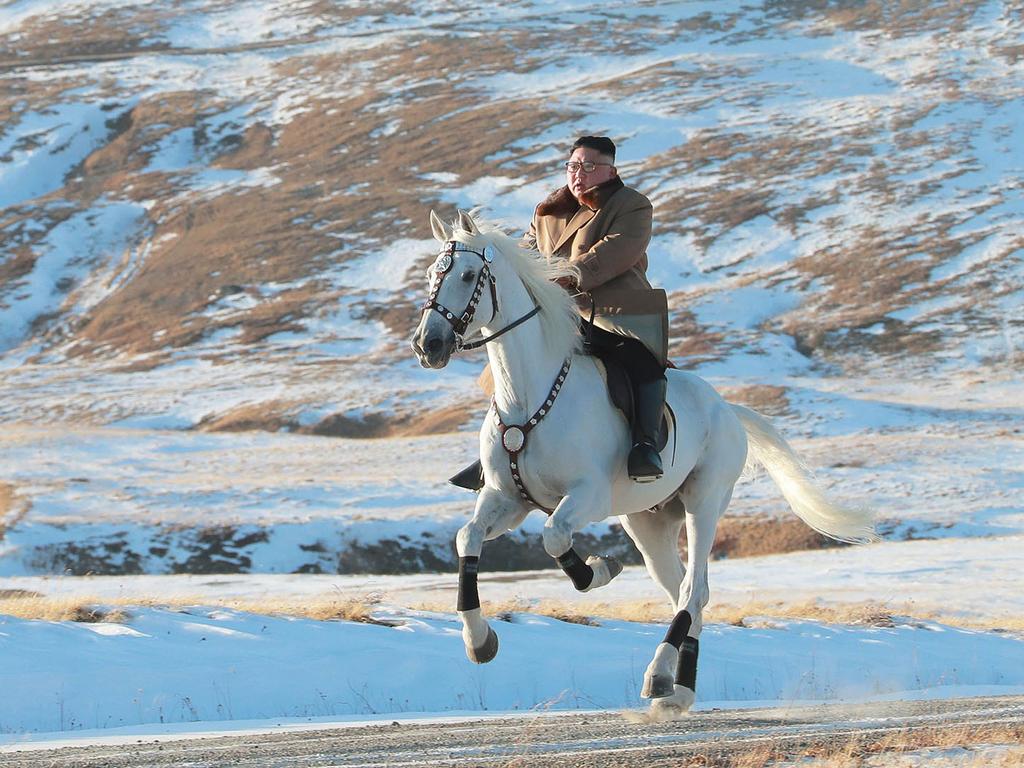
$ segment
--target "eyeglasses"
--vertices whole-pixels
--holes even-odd
[[[565,162],[565,168],[568,173],[575,173],[581,170],[587,174],[591,173],[599,166],[612,166],[612,163],[598,163],[587,161],[582,162],[572,161]]]

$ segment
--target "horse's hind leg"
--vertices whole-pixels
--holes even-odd
[[[528,512],[517,499],[510,498],[487,486],[480,493],[473,518],[458,531],[456,545],[459,557],[459,584],[457,610],[463,622],[463,637],[468,658],[477,663],[487,663],[496,656],[498,649],[497,635],[484,618],[481,611],[477,581],[480,554],[485,540],[493,539],[522,522]]]
[[[683,524],[685,512],[682,502],[674,497],[657,512],[641,512],[620,518],[624,528],[634,541],[643,557],[648,571],[654,581],[666,592],[674,612],[679,609],[680,588],[684,578],[684,572],[679,551],[679,535]],[[673,637],[660,644],[653,659],[646,670],[641,695],[645,698],[655,698],[671,696],[674,691],[679,645]]]
[[[684,577],[684,572],[679,549],[679,536],[683,524],[685,511],[682,503],[676,496],[656,511],[645,511],[619,517],[624,529],[634,542],[642,556],[649,575],[665,591],[673,610],[677,610],[680,586]]]
[[[700,634],[702,629],[702,611],[709,599],[707,568],[718,521],[727,507],[731,497],[734,478],[730,481],[715,472],[708,473],[719,477],[702,476],[702,471],[691,476],[684,485],[681,495],[686,508],[685,522],[687,535],[687,568],[679,590],[676,615],[652,665],[661,662],[655,674],[662,676],[674,665],[674,683],[671,695],[658,698],[652,703],[652,713],[659,717],[674,717],[690,709],[695,699],[696,676]],[[671,647],[676,653],[670,652],[665,646]]]

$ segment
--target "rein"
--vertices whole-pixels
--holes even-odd
[[[522,324],[540,312],[540,307],[535,305],[533,309],[500,330],[475,342],[466,343],[463,339],[463,335],[473,319],[483,291],[484,282],[488,282],[492,300],[492,322],[498,311],[496,280],[489,266],[492,261],[492,257],[485,247],[482,251],[473,250],[454,240],[449,240],[435,262],[435,274],[439,276],[431,291],[428,301],[422,305],[422,312],[434,310],[440,313],[454,328],[456,339],[456,351],[476,349],[481,347]],[[443,281],[453,264],[453,257],[456,252],[472,253],[480,258],[483,263],[472,295],[464,311],[459,315],[437,301],[437,296]]]

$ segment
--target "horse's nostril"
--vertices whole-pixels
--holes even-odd
[[[425,351],[432,354],[440,351],[443,345],[443,343],[441,339],[437,337],[432,337],[425,342],[424,349]]]

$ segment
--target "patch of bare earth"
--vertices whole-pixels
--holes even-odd
[[[818,533],[797,518],[774,518],[763,516],[727,517],[719,522],[711,556],[716,559],[754,556],[846,546]],[[681,550],[685,551],[685,535],[680,540]]]
[[[0,482],[0,541],[2,541],[6,530],[14,526],[24,518],[31,508],[31,502],[19,496],[15,485],[5,482]]]
[[[368,412],[356,416],[339,413],[330,415],[311,425],[302,425],[292,416],[293,408],[284,403],[271,402],[241,405],[225,412],[205,417],[195,426],[197,430],[213,432],[267,431],[272,432],[285,431],[322,436],[359,439],[401,437],[448,433],[457,431],[479,416],[475,410],[462,405],[456,405],[418,413]]]

